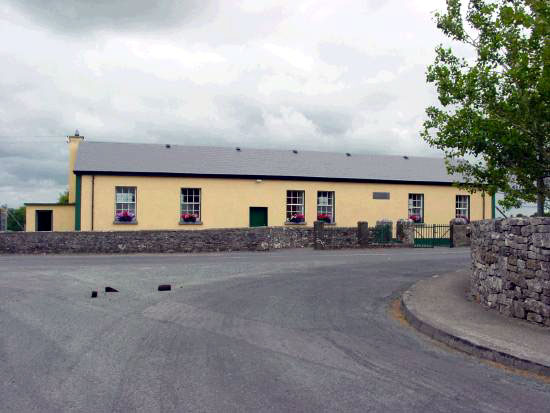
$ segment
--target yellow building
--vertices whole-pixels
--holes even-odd
[[[453,186],[454,179],[447,174],[443,159],[401,156],[370,155],[288,150],[272,150],[171,145],[89,142],[79,135],[69,137],[69,205],[27,204],[27,231],[43,230],[64,231],[106,231],[172,229],[233,228],[254,226],[311,225],[318,219],[339,226],[355,226],[359,220],[372,223],[384,219],[395,221],[405,218],[431,224],[448,223],[453,217],[464,216],[471,220],[491,218],[492,198],[479,193],[470,194]]]

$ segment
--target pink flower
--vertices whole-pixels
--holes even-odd
[[[299,222],[304,222],[305,218],[305,215],[303,214],[294,214],[293,216],[292,214],[289,220],[290,222],[301,223]]]
[[[135,216],[135,215],[130,212],[126,211],[121,211],[123,212],[118,212],[116,215],[116,220],[122,222],[130,222],[134,220]]]
[[[331,216],[330,214],[326,214],[322,213],[324,214],[318,214],[317,218],[319,221],[330,222],[331,222]]]

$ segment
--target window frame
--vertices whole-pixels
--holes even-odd
[[[305,190],[296,190],[292,189],[286,191],[285,215],[285,223],[295,224],[305,224],[306,221],[305,216],[305,207],[306,203],[305,198]],[[293,206],[301,206],[301,213],[304,217],[304,220],[300,222],[294,222],[290,220],[293,214],[299,214],[300,212],[295,211],[294,213],[288,208]],[[302,204],[294,203],[289,203],[288,200],[291,199],[298,199],[298,196],[292,196],[292,193],[301,193],[301,198]]]
[[[335,224],[335,191],[317,191],[317,220],[319,220],[319,214],[325,214],[330,215],[331,218],[329,224]],[[327,197],[330,201],[328,205],[320,205],[319,201],[320,197],[320,194],[327,194]],[[320,207],[326,209],[326,211],[320,211]],[[330,213],[326,212],[330,209]]]
[[[117,185],[115,187],[115,194],[114,223],[119,224],[137,224],[137,186]],[[134,216],[132,221],[121,221],[117,220],[117,215],[119,212],[131,212],[130,208],[118,208],[118,204],[125,204],[129,205],[133,204],[134,208],[133,207],[133,212]],[[125,190],[133,189],[134,198],[133,202],[118,202],[118,198],[117,195],[119,194],[118,189],[127,189]],[[121,192],[121,194],[127,194],[131,192]]]
[[[462,216],[466,217],[469,222],[470,220],[470,210],[471,200],[470,195],[458,194],[455,197],[455,218]],[[459,198],[465,198],[467,203],[466,208],[462,207],[459,207]],[[459,210],[462,211],[466,210],[467,214],[459,214]]]
[[[420,214],[421,220],[417,223],[424,224],[425,222],[424,210],[425,204],[425,198],[424,193],[409,193],[408,196],[408,207],[407,211],[408,211],[407,217],[409,220],[412,215],[418,215],[410,211],[416,209],[420,209]],[[420,206],[414,206],[411,207],[411,195],[412,197],[417,196],[421,197],[420,198],[420,202],[421,202]],[[414,197],[412,200],[413,204],[414,205],[415,199],[414,201]]]
[[[202,188],[180,187],[180,224],[202,224]],[[198,191],[198,197],[198,202],[190,202],[184,203],[183,199],[184,195],[183,190],[189,191],[190,190],[194,191]],[[192,213],[198,215],[196,222],[188,221],[189,222],[184,221],[182,216],[187,213]],[[184,213],[184,204],[194,206],[198,205],[198,214],[194,211],[196,211],[194,207],[190,210],[194,212],[190,212],[188,208]],[[197,196],[195,193],[191,195],[187,194],[186,196],[191,196],[193,197]]]

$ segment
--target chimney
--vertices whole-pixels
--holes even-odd
[[[68,181],[69,199],[69,203],[75,203],[76,198],[75,194],[76,188],[76,175],[74,174],[74,170],[77,153],[79,145],[84,138],[84,136],[80,136],[78,129],[77,129],[73,136],[68,136],[69,152],[69,166]]]

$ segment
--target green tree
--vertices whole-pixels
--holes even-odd
[[[498,203],[506,209],[517,207],[523,202],[537,202],[537,215],[543,215],[545,202],[550,196],[548,184],[544,178],[550,176],[550,0],[470,0],[464,9],[460,0],[447,0],[446,11],[434,14],[437,26],[464,53],[460,56],[452,47],[437,46],[435,62],[427,68],[427,82],[436,85],[440,105],[426,108],[427,117],[421,135],[428,143],[444,151],[449,172],[461,174],[464,182],[460,186],[473,192],[484,191],[490,194],[502,192],[505,198]]]
[[[58,200],[58,204],[68,204],[69,202],[69,191],[67,190],[59,194]]]
[[[26,214],[25,206],[22,206],[18,208],[9,208],[8,210],[7,227],[8,231],[24,231],[25,228]]]

